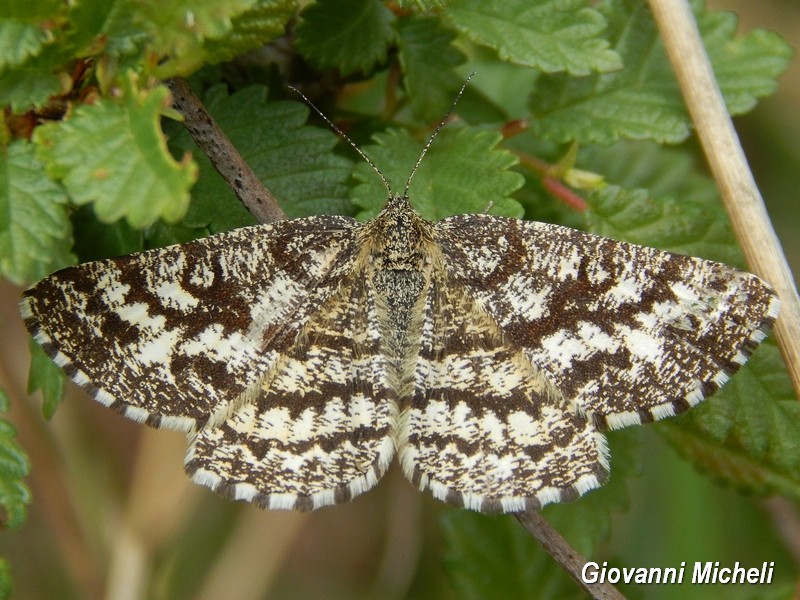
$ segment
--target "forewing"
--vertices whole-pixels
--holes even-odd
[[[251,501],[268,508],[310,510],[347,500],[371,488],[386,470],[394,454],[397,411],[394,393],[388,386],[386,361],[380,350],[380,338],[373,298],[367,293],[365,277],[352,277],[309,319],[295,344],[285,349],[273,368],[263,377],[255,397],[217,425],[207,424],[194,441],[187,458],[186,469],[196,483],[205,485],[230,498]]]
[[[496,322],[507,339],[523,349],[525,357],[551,379],[562,395],[602,426],[615,428],[674,415],[693,405],[723,384],[746,360],[778,313],[778,299],[769,287],[757,277],[722,264],[611,240],[560,226],[480,215],[451,217],[436,224],[437,240],[441,245],[449,278],[463,287]]]
[[[240,229],[187,243],[119,258],[88,263],[57,272],[25,292],[20,308],[28,330],[69,376],[101,402],[140,422],[189,431],[224,413],[264,377],[282,351],[291,345],[299,329],[330,295],[353,266],[355,221],[340,217],[313,217]]]
[[[424,318],[420,354],[416,365],[414,396],[401,414],[398,450],[404,473],[422,489],[429,488],[436,498],[482,512],[506,512],[537,509],[546,504],[572,498],[601,485],[608,473],[605,441],[592,422],[574,410],[542,372],[530,364],[519,347],[508,343],[493,320],[459,287],[437,279],[430,287]]]

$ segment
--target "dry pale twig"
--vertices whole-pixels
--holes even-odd
[[[662,36],[666,50],[678,79],[686,103],[740,245],[750,268],[774,287],[782,302],[781,313],[775,325],[776,336],[796,392],[800,398],[800,302],[790,269],[774,231],[723,100],[693,15],[687,0],[648,0]]]

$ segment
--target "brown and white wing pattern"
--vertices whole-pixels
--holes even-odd
[[[24,294],[20,310],[33,337],[76,383],[88,390],[98,401],[135,420],[153,425],[191,431],[228,413],[228,405],[257,388],[309,318],[337,289],[342,279],[351,273],[355,256],[354,239],[355,221],[341,217],[314,217],[240,229],[179,245],[67,268],[41,281]]]
[[[480,215],[454,216],[434,224],[423,221],[400,196],[391,198],[381,216],[367,227],[345,217],[313,217],[242,229],[184,244],[61,270],[25,292],[20,309],[30,332],[69,376],[102,403],[135,420],[191,433],[185,468],[193,480],[231,498],[250,501],[263,507],[311,510],[350,499],[376,485],[397,451],[403,470],[414,483],[450,503],[485,512],[521,511],[572,498],[601,485],[610,469],[603,430],[669,417],[701,401],[742,365],[777,315],[778,299],[759,278],[721,264],[606,239],[559,226]]]
[[[779,302],[773,291],[757,277],[722,264],[611,240],[560,226],[481,215],[461,215],[434,224],[449,280],[462,288],[496,322],[506,340],[521,351],[532,367],[541,371],[573,408],[590,416],[599,427],[617,428],[668,417],[688,409],[721,386],[746,360],[777,315]]]
[[[420,354],[416,364],[414,395],[401,414],[398,441],[399,458],[405,474],[422,489],[430,489],[435,497],[453,504],[484,512],[507,512],[541,508],[545,504],[573,498],[599,486],[607,478],[608,464],[605,440],[588,418],[574,410],[545,374],[526,358],[521,347],[508,342],[494,320],[459,286],[449,286],[438,273],[429,288],[422,329]]]
[[[346,278],[340,287],[307,321],[295,343],[283,350],[274,365],[262,378],[252,397],[217,424],[210,423],[200,431],[189,450],[185,468],[193,480],[231,498],[251,501],[268,508],[310,510],[347,500],[373,487],[394,457],[397,413],[394,391],[389,387],[386,360],[381,352],[381,343],[374,298],[368,291],[366,279],[357,275]]]

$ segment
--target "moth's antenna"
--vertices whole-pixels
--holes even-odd
[[[315,105],[298,89],[289,84],[288,87],[300,96],[337,134],[342,138],[367,162],[380,178],[387,190],[390,196],[393,194],[390,184],[384,175],[371,159],[338,127]]]
[[[441,129],[445,124],[455,108],[471,79],[476,74],[472,72],[463,83],[451,106],[439,124],[438,124],[429,138],[421,153],[408,178],[405,186],[403,196],[407,197],[411,182],[414,176],[429,148]]]

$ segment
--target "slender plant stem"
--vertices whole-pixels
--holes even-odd
[[[559,180],[559,176],[553,176],[558,170],[557,166],[548,163],[534,156],[521,152],[515,152],[523,165],[540,174],[543,187],[555,198],[563,203],[572,210],[579,212],[584,212],[589,209],[586,201],[579,195]]]
[[[678,79],[683,95],[736,235],[751,269],[774,287],[782,302],[781,313],[775,325],[776,336],[796,393],[800,398],[800,301],[791,272],[769,218],[723,100],[691,9],[687,0],[648,0],[662,36],[666,50]]]
[[[261,223],[268,223],[285,219],[286,215],[279,206],[275,197],[261,182],[205,108],[186,81],[181,78],[174,78],[166,81],[173,95],[174,107],[184,116],[184,124],[197,144],[209,158],[214,166],[248,210]]]
[[[624,596],[609,583],[586,583],[582,576],[582,570],[587,561],[584,557],[573,548],[569,544],[537,511],[515,513],[516,517],[529,533],[535,537],[543,547],[576,582],[593,598],[600,600],[624,600]]]

